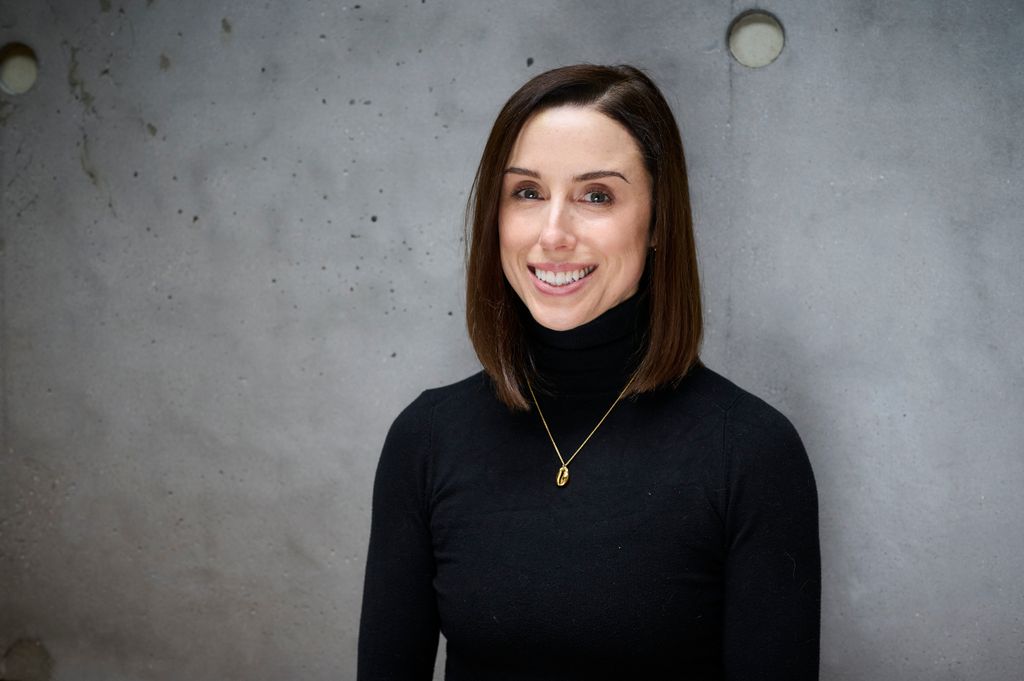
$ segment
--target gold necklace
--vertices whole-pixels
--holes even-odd
[[[600,427],[615,407],[625,395],[632,381],[632,376],[616,399],[604,414],[590,433],[567,460],[562,456],[540,407],[528,377],[526,381],[531,397],[547,433],[561,464],[556,476],[556,486],[563,487],[569,482],[569,465]]]

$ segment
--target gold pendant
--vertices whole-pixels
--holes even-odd
[[[563,465],[559,470],[556,477],[556,485],[559,487],[564,487],[568,483],[569,479],[569,472],[567,466]]]

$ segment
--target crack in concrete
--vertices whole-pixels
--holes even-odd
[[[11,178],[4,187],[9,189],[15,181],[26,176],[26,171],[31,165],[34,155],[30,153],[24,163],[13,173]],[[13,156],[15,160],[21,155],[24,144],[24,141],[20,141],[17,149]]]
[[[101,188],[101,183],[99,174],[92,161],[89,146],[89,140],[88,135],[82,130],[82,141],[80,155],[80,162],[82,169],[95,187]]]
[[[90,146],[89,137],[83,127],[81,130],[81,137],[80,164],[83,171],[92,183],[101,193],[105,193],[107,197],[107,206],[110,210],[112,215],[117,219],[118,215],[114,205],[112,193],[107,189],[100,173],[92,159]]]
[[[0,101],[0,126],[5,126],[10,117],[12,116],[16,109],[15,105],[7,101]]]
[[[31,199],[24,204],[18,208],[15,214],[17,218],[21,218],[24,212],[31,208],[36,204],[40,194],[34,194]]]
[[[94,107],[95,97],[87,90],[85,82],[78,74],[79,62],[77,56],[80,48],[74,46],[65,40],[62,44],[70,49],[71,54],[69,64],[67,80],[69,88],[73,97],[81,103],[86,111],[96,116],[96,111]]]

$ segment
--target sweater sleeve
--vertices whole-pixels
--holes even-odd
[[[431,406],[422,395],[398,416],[387,435],[375,476],[370,537],[366,568],[358,647],[358,681],[378,681],[392,679],[429,681],[432,677],[439,635],[439,619],[433,584],[435,569],[429,525],[428,503]]]
[[[727,680],[761,680],[812,681],[818,679],[820,612],[820,564],[817,493],[812,470],[802,442],[788,419],[753,396],[745,396],[729,410],[724,430],[728,494],[726,523],[729,540],[725,577],[723,652]]]

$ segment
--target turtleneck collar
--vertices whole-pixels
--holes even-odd
[[[539,388],[545,392],[559,395],[584,394],[597,396],[621,391],[641,358],[648,324],[648,308],[646,291],[642,291],[583,325],[566,331],[555,331],[540,325],[525,310],[528,343],[533,361],[541,382]]]

